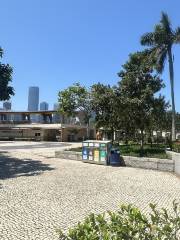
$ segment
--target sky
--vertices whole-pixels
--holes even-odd
[[[0,30],[0,45],[4,50],[3,63],[9,63],[13,68],[13,79],[12,84],[15,90],[15,96],[11,98],[13,110],[27,110],[28,90],[28,86],[39,86],[40,90],[40,101],[48,101],[51,110],[55,102],[57,102],[58,92],[78,81],[88,87],[98,82],[114,85],[119,81],[117,74],[121,69],[121,67],[128,59],[130,53],[142,50],[143,48],[140,44],[140,36],[146,32],[152,31],[155,24],[159,22],[162,10],[167,12],[174,28],[180,25],[180,13],[179,15],[180,4],[180,0],[153,0],[149,1],[139,0],[25,0],[8,0],[1,1]],[[180,112],[180,45],[173,48],[175,59],[174,65],[175,71],[175,92],[176,110]],[[162,78],[166,86],[162,91],[168,102],[170,99],[170,90],[168,68],[167,64]]]

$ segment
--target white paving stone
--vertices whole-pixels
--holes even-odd
[[[17,151],[19,152],[11,152],[0,155],[0,239],[3,240],[36,240],[46,240],[44,239],[54,240],[58,239],[56,232],[57,227],[64,230],[82,220],[85,216],[91,212],[99,213],[108,210],[116,210],[121,203],[131,203],[139,207],[145,212],[150,211],[148,206],[150,202],[157,203],[159,207],[171,208],[173,199],[180,201],[180,179],[171,173],[140,169],[130,168],[111,167],[87,164],[81,162],[65,160],[61,160],[53,158],[47,158],[47,154],[40,153]]]

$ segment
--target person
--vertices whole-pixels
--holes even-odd
[[[99,130],[98,132],[97,130],[96,136],[96,140],[102,140],[102,135]]]

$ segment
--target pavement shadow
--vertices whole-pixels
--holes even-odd
[[[49,165],[51,164],[44,164],[42,161],[30,159],[20,159],[8,156],[9,155],[4,155],[1,151],[0,160],[0,179],[15,178],[15,177],[26,176],[32,176],[41,174],[45,171],[50,171],[55,169]]]

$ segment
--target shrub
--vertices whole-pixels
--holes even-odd
[[[172,145],[172,150],[176,152],[180,153],[180,142],[174,142]]]
[[[148,216],[144,216],[139,209],[134,207],[131,205],[122,205],[118,212],[109,212],[106,214],[98,214],[100,215],[90,214],[82,223],[78,223],[78,225],[68,231],[66,236],[62,231],[58,231],[60,240],[176,240],[180,239],[178,234],[180,230],[180,212],[177,204],[174,200],[173,207],[173,213],[171,216],[166,209],[157,210],[155,205],[150,204],[151,212]]]
[[[127,155],[132,156],[139,157],[143,155],[145,157],[150,157],[159,158],[163,159],[168,158],[167,153],[166,155],[165,148],[166,146],[163,144],[153,144],[152,146],[148,144],[144,145],[144,149],[142,153],[141,148],[139,144],[134,144],[136,145],[120,145],[120,151],[121,155]]]

